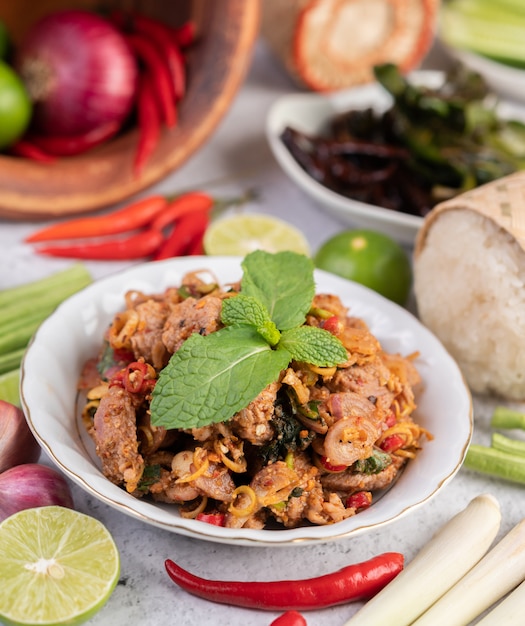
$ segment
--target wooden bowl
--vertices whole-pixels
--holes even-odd
[[[176,26],[190,17],[196,22],[199,41],[188,54],[188,86],[186,95],[179,105],[177,126],[172,129],[164,129],[158,146],[139,178],[134,177],[132,165],[139,132],[134,128],[102,146],[82,155],[61,159],[51,164],[44,164],[17,157],[0,156],[0,217],[19,220],[42,219],[91,211],[119,202],[152,185],[181,165],[206,141],[226,112],[246,73],[259,26],[260,9],[259,0],[200,0],[168,2],[150,0],[141,2],[137,0],[106,3],[123,8],[132,8]],[[87,0],[38,0],[0,1],[0,20],[5,22],[15,42],[22,37],[32,22],[51,11],[64,8],[100,8],[100,3]]]

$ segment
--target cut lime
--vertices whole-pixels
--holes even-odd
[[[301,231],[289,223],[273,216],[256,214],[243,214],[218,219],[210,224],[205,234],[203,242],[205,252],[209,255],[244,256],[256,250],[262,250],[272,253],[283,251],[291,251],[310,256],[310,250],[307,240]]]
[[[0,526],[0,617],[2,623],[20,625],[42,625],[81,624],[98,612],[110,597],[118,581],[120,572],[120,557],[115,543],[106,527],[96,519],[74,510],[57,506],[48,506],[24,510],[7,518]]]
[[[19,385],[20,373],[19,369],[14,369],[0,376],[0,400],[11,403],[12,404],[18,406],[20,405],[19,390]]]

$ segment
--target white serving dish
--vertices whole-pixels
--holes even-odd
[[[410,462],[394,486],[375,502],[371,508],[342,522],[333,525],[280,530],[230,529],[180,517],[176,507],[137,499],[113,484],[103,476],[90,439],[85,433],[76,409],[76,383],[85,360],[97,353],[103,334],[114,314],[123,308],[123,294],[131,288],[154,293],[170,285],[179,285],[183,274],[198,269],[209,269],[223,282],[237,281],[241,276],[240,258],[223,257],[188,257],[140,265],[96,282],[67,300],[42,324],[34,336],[23,360],[21,371],[21,400],[29,425],[45,451],[59,468],[89,494],[125,514],[157,527],[194,538],[230,544],[253,546],[285,546],[325,542],[346,537],[352,537],[387,524],[429,501],[451,480],[461,466],[472,434],[473,422],[471,396],[457,365],[436,338],[409,312],[365,287],[316,269],[317,291],[337,293],[351,309],[351,313],[366,320],[387,351],[407,354],[420,351],[416,363],[424,382],[424,389],[419,396],[416,417],[434,436],[415,461]]]
[[[416,235],[423,222],[423,217],[407,214],[386,208],[357,201],[334,192],[312,178],[296,161],[285,146],[280,138],[283,131],[287,126],[291,126],[303,132],[315,134],[323,131],[331,118],[338,114],[351,109],[363,109],[372,107],[379,112],[386,110],[392,104],[392,97],[377,83],[371,83],[364,86],[339,92],[331,96],[309,93],[295,93],[283,96],[276,100],[268,113],[266,127],[267,140],[277,161],[284,171],[304,192],[315,200],[321,208],[351,227],[367,228],[385,233],[402,244],[412,247]],[[422,70],[411,73],[408,78],[411,82],[437,88],[443,83],[445,74],[441,71]],[[498,113],[511,118],[524,119],[523,109],[511,103],[503,101],[499,104]]]

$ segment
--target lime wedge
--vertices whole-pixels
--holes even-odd
[[[210,224],[204,236],[203,243],[206,254],[211,255],[244,256],[255,250],[262,250],[273,253],[281,251],[292,251],[310,256],[310,250],[307,240],[301,231],[287,222],[269,215],[253,214],[243,214],[218,219]]]
[[[16,406],[20,406],[19,389],[19,385],[20,373],[19,369],[14,369],[0,376],[0,400],[11,403]]]
[[[2,623],[28,626],[74,624],[81,624],[98,612],[110,597],[118,581],[120,570],[120,560],[117,548],[108,530],[98,520],[77,511],[57,506],[48,506],[23,510],[7,518],[0,526],[0,617]]]

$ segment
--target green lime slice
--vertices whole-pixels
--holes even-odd
[[[118,581],[120,572],[120,558],[115,542],[106,527],[96,519],[74,510],[58,506],[47,506],[23,510],[7,518],[0,526],[0,618],[4,624],[31,626],[73,624],[83,623],[99,611],[110,597]]]
[[[253,214],[243,214],[221,218],[211,223],[206,232],[203,240],[204,250],[209,255],[244,256],[256,250],[262,250],[272,253],[283,251],[291,251],[310,256],[309,244],[301,231],[287,222],[269,215]]]

